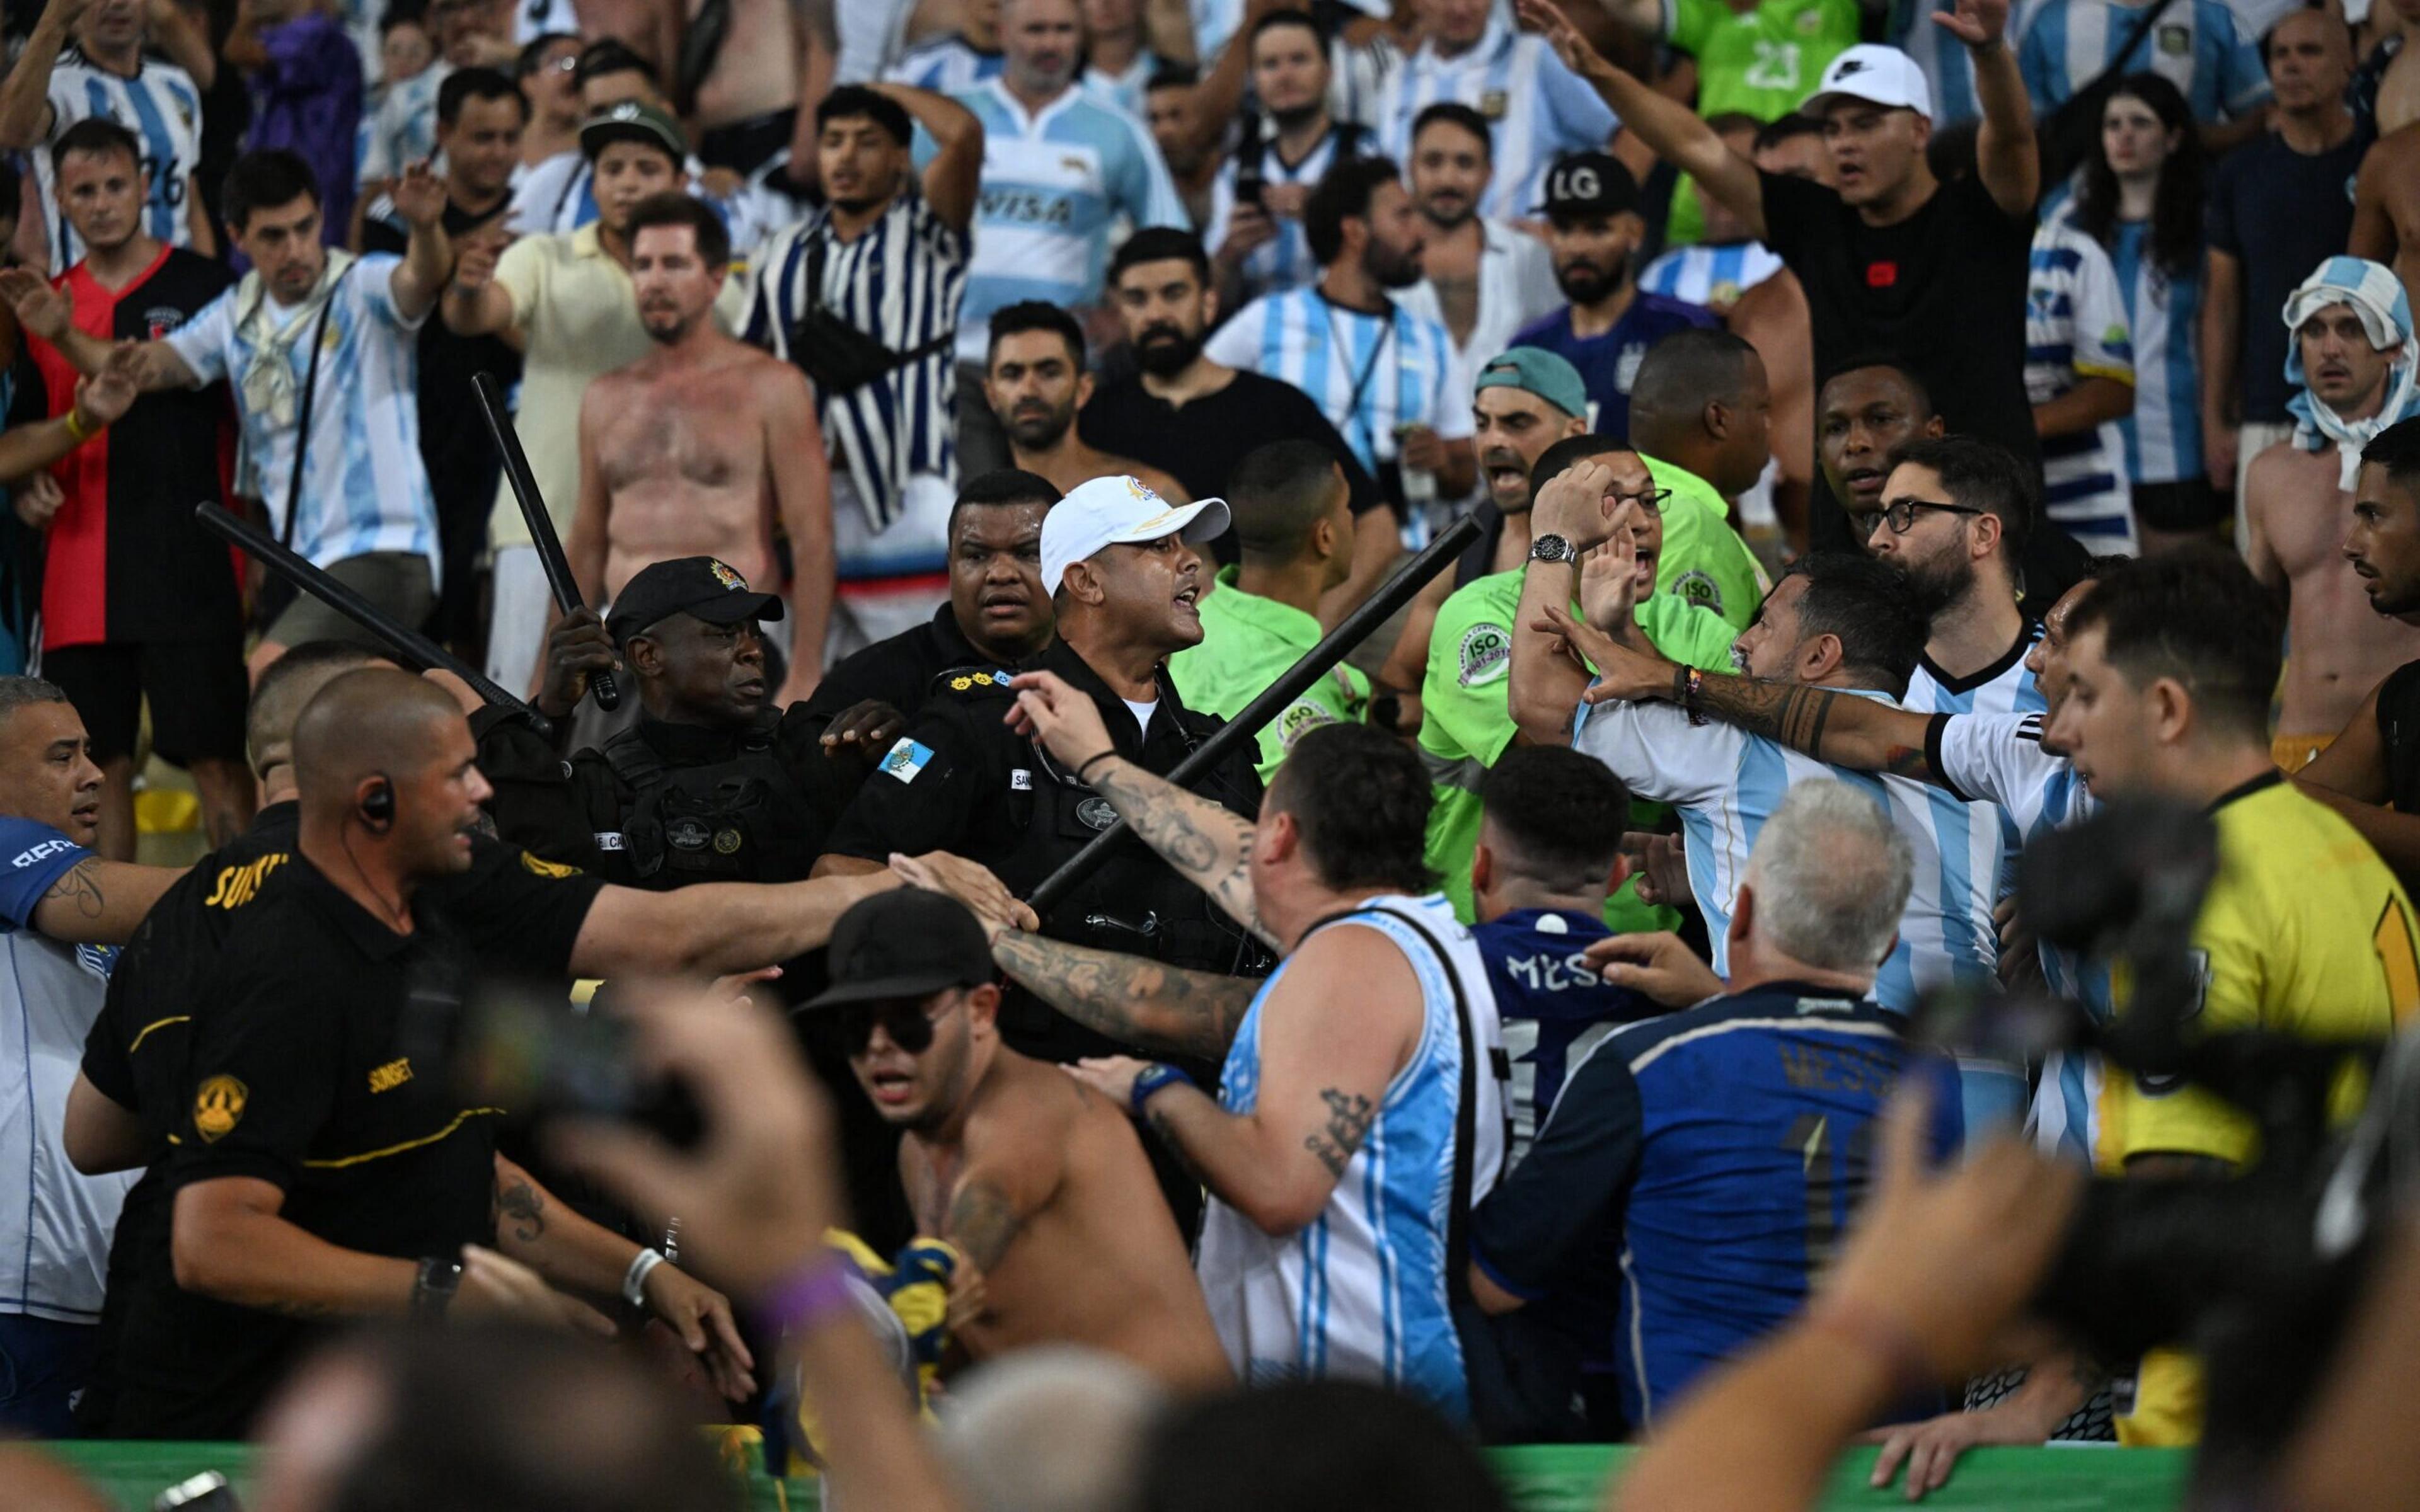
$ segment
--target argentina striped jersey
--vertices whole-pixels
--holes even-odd
[[[143,216],[144,232],[175,247],[191,247],[189,202],[200,151],[201,106],[199,91],[186,70],[163,57],[144,54],[136,75],[130,79],[99,66],[72,45],[61,54],[50,77],[47,98],[54,117],[50,141],[30,153],[40,210],[51,225],[51,273],[55,277],[85,255],[86,248],[55,209],[55,173],[49,147],[68,128],[85,118],[109,118],[132,133],[141,147],[143,170],[149,175],[149,191]]]
[[[882,75],[887,82],[899,83],[938,93],[955,94],[999,77],[1004,62],[1001,53],[980,51],[954,33],[911,48]]]
[[[899,354],[922,348],[954,331],[967,282],[968,238],[937,216],[912,186],[897,196],[883,215],[851,241],[839,241],[822,211],[779,234],[762,249],[750,302],[745,339],[794,362],[791,341],[811,304],[808,277],[817,246],[823,249],[821,301],[830,312]],[[844,466],[876,533],[894,518],[908,478],[922,471],[954,480],[955,369],[952,348],[947,346],[844,393],[815,384],[819,423],[837,461]]]
[[[2149,70],[2178,85],[2197,122],[2242,116],[2266,99],[2271,90],[2256,42],[2246,35],[2225,0],[2172,0],[2141,43],[2120,60],[2119,52],[2140,27],[2148,5],[2118,5],[2109,0],[2042,0],[2018,45],[2019,67],[2038,116],[2045,118],[2106,69],[2118,73]]]
[[[2039,407],[2072,390],[2086,378],[2099,377],[2134,383],[2134,357],[2116,272],[2104,249],[2059,217],[2039,228],[2032,242],[2027,287],[2025,380],[2029,402]],[[2046,517],[2092,550],[2133,552],[2137,545],[2121,438],[2115,422],[2103,422],[2086,431],[2041,439]]]
[[[1782,260],[1761,242],[1750,241],[1722,245],[1699,244],[1671,249],[1655,259],[1638,278],[1638,287],[1647,292],[1701,306],[1727,307],[1745,292],[1782,270]]]
[[[1384,151],[1401,163],[1408,163],[1413,125],[1423,108],[1445,100],[1471,106],[1491,123],[1494,172],[1478,208],[1481,214],[1502,221],[1532,219],[1543,200],[1544,176],[1556,159],[1567,153],[1603,148],[1618,126],[1617,118],[1596,91],[1557,59],[1544,37],[1515,31],[1507,8],[1498,7],[1484,34],[1470,49],[1452,58],[1439,56],[1433,42],[1425,44],[1392,75],[1378,111],[1378,129]]]
[[[1602,761],[1638,798],[1672,804],[1681,811],[1692,891],[1706,921],[1715,973],[1728,976],[1727,933],[1739,884],[1761,828],[1794,784],[1826,778],[1843,781],[1880,803],[1914,854],[1913,886],[1894,947],[1877,975],[1872,995],[1890,1010],[1906,1014],[1928,989],[1957,984],[1990,990],[1996,986],[1997,935],[1993,915],[2003,854],[2001,828],[1968,801],[1927,784],[1834,766],[1720,722],[1693,726],[1684,711],[1665,702],[1612,702],[1577,709],[1573,748]],[[1888,703],[1880,693],[1842,690]]]
[[[1246,256],[1238,270],[1248,297],[1298,287],[1317,281],[1322,271],[1311,253],[1302,221],[1295,218],[1273,218],[1276,236]],[[1352,158],[1354,142],[1365,135],[1357,126],[1333,127],[1297,163],[1285,163],[1273,132],[1263,140],[1260,154],[1262,177],[1266,183],[1316,186],[1341,155]],[[1215,254],[1230,235],[1234,211],[1239,156],[1231,154],[1214,180],[1206,248]]]
[[[1205,348],[1211,361],[1291,383],[1313,400],[1371,472],[1398,456],[1398,426],[1425,424],[1449,440],[1472,436],[1468,378],[1460,372],[1446,328],[1391,302],[1383,314],[1353,309],[1329,301],[1315,285],[1257,299],[1218,330]]]
[[[2180,277],[2159,267],[2151,255],[2149,222],[2118,223],[2110,253],[2133,343],[2136,394],[2134,413],[2118,422],[2129,478],[2135,484],[2169,484],[2203,474],[2203,457],[2198,387],[2203,283],[2200,264]]]
[[[1008,304],[1033,300],[1067,308],[1096,304],[1101,297],[1110,227],[1122,215],[1135,226],[1190,227],[1190,221],[1155,142],[1140,120],[1082,88],[1072,87],[1032,115],[996,80],[954,97],[983,121],[985,155],[957,347],[960,362],[981,363],[987,352],[989,316]]]
[[[1474,1071],[1472,1202],[1492,1191],[1504,1164],[1504,1094],[1493,1070],[1502,1042],[1485,962],[1442,895],[1373,897],[1329,928],[1347,924],[1374,930],[1400,949],[1420,983],[1423,1024],[1418,1044],[1388,1088],[1373,1120],[1317,1218],[1296,1232],[1273,1237],[1213,1194],[1206,1207],[1196,1266],[1220,1341],[1247,1384],[1336,1378],[1373,1381],[1409,1394],[1458,1421],[1469,1415],[1465,1368],[1450,1312],[1446,1258],[1462,1069],[1461,1032],[1456,1026],[1456,980],[1471,1011],[1471,1041],[1482,1062]],[[1283,963],[1255,995],[1220,1072],[1219,1105],[1232,1116],[1249,1116],[1258,1104],[1263,1011],[1289,969]],[[1444,960],[1421,936],[1422,930],[1443,947]]]

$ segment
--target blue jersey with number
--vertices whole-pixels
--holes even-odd
[[[1903,1041],[1897,1017],[1875,1003],[1801,984],[1772,983],[1619,1029],[1574,1067],[1528,1156],[1478,1208],[1472,1229],[1472,1258],[1497,1285],[1523,1299],[1549,1296],[1567,1264],[1582,1263],[1608,1234],[1619,1234],[1621,1282],[1613,1347],[1624,1412],[1638,1430],[1700,1374],[1779,1326],[1798,1309],[1866,1190],[1876,1122],[1902,1072],[1919,1065],[1934,1081],[1932,1144],[1937,1157],[1956,1149],[1962,1131],[1953,1067]]]
[[[1509,913],[1470,931],[1488,969],[1512,1073],[1506,1105],[1511,1123],[1511,1162],[1521,1161],[1565,1081],[1567,1070],[1619,1026],[1662,1011],[1656,1004],[1631,990],[1607,984],[1584,958],[1585,948],[1611,933],[1599,916],[1571,910],[1526,909]]]

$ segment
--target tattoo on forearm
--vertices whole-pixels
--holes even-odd
[[[105,908],[105,898],[96,877],[91,861],[79,863],[57,880],[45,893],[45,899],[70,900],[79,917],[88,919],[101,918]]]
[[[1178,970],[1146,959],[1073,946],[1026,933],[1005,933],[995,947],[995,958],[1014,978],[1073,1020],[1120,1041],[1156,1053],[1217,1060],[1224,1056],[1260,983],[1252,980]]]
[[[520,1181],[498,1189],[494,1202],[497,1227],[501,1232],[505,1217],[514,1220],[514,1238],[523,1243],[535,1242],[544,1234],[547,1225],[543,1197],[530,1182]]]
[[[989,1181],[974,1180],[962,1185],[950,1205],[945,1236],[978,1270],[988,1272],[996,1265],[1021,1228],[1023,1221],[1004,1194]]]
[[[1332,1088],[1323,1089],[1319,1095],[1329,1110],[1326,1126],[1306,1137],[1304,1146],[1318,1158],[1333,1178],[1342,1178],[1353,1154],[1358,1149],[1375,1117],[1375,1107],[1369,1098]]]
[[[1163,1146],[1174,1158],[1187,1174],[1198,1181],[1202,1180],[1201,1171],[1184,1147],[1168,1108],[1171,1098],[1155,1098],[1144,1106],[1145,1121]]]
[[[1252,826],[1238,815],[1127,763],[1110,763],[1094,784],[1111,801],[1140,837],[1213,896],[1225,911],[1256,932],[1261,931],[1249,881],[1249,861]]]

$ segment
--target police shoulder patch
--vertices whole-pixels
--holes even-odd
[[[1481,622],[1470,626],[1462,636],[1457,651],[1458,666],[1457,680],[1463,687],[1485,686],[1509,675],[1512,642],[1509,631],[1504,625]]]
[[[526,871],[535,875],[552,880],[566,879],[579,874],[579,869],[573,866],[544,859],[525,851],[520,854],[520,864]]]
[[[912,782],[935,756],[934,750],[922,743],[904,736],[899,739],[886,755],[880,765],[880,771],[904,784]]]
[[[214,1143],[235,1128],[244,1110],[249,1091],[244,1083],[231,1075],[218,1074],[205,1079],[197,1086],[194,1113],[194,1121],[196,1132],[205,1143]]]

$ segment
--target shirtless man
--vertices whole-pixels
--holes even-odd
[[[749,581],[779,581],[774,526],[786,534],[795,573],[791,594],[792,641],[776,707],[806,700],[818,681],[835,582],[829,472],[811,393],[799,370],[724,333],[711,317],[731,255],[727,233],[715,210],[676,191],[643,202],[630,217],[631,270],[641,322],[657,347],[638,362],[596,379],[582,399],[579,433],[581,485],[566,555],[584,598],[607,602],[637,570],[659,561],[703,554],[730,563]]]
[[[988,364],[984,385],[985,396],[1010,439],[1013,466],[1040,474],[1064,492],[1098,476],[1136,476],[1172,505],[1190,501],[1190,495],[1170,475],[1133,459],[1103,452],[1082,442],[1076,426],[1077,414],[1093,393],[1094,379],[1086,368],[1083,332],[1074,317],[1062,308],[1038,301],[1023,301],[1001,308],[991,316]]]
[[[2309,415],[2328,438],[2319,451],[2302,449],[2294,437],[2268,447],[2253,462],[2247,476],[2248,561],[2258,580],[2288,601],[2288,655],[2273,754],[2283,770],[2297,772],[2332,741],[2375,686],[2398,666],[2420,656],[2420,628],[2374,613],[2364,582],[2340,548],[2353,517],[2352,471],[2348,465],[2391,402],[2409,404],[2412,346],[2408,304],[2398,326],[2388,304],[2395,285],[2381,265],[2332,257],[2287,303]],[[2391,345],[2376,346],[2366,320],[2379,321]]]
[[[853,905],[836,923],[830,951],[832,986],[805,1007],[835,1016],[853,1072],[883,1119],[903,1130],[899,1165],[920,1234],[946,1239],[978,1275],[953,1277],[954,1322],[954,1338],[976,1362],[1032,1345],[1073,1342],[1121,1355],[1177,1388],[1216,1390],[1234,1383],[1179,1233],[1125,1110],[1057,1067],[1018,1055],[1001,1042],[995,1018],[1001,996],[985,930],[955,900],[899,891]]]
[[[2350,255],[2391,265],[2410,299],[2420,304],[2420,121],[2378,141],[2364,157],[2356,178],[2354,221],[2347,247]]]
[[[802,80],[811,62],[809,27],[801,24],[803,7],[795,1],[778,4],[734,5],[730,8],[728,28],[689,106],[700,132],[699,156],[710,166],[750,175],[778,153],[792,147]],[[691,13],[701,8],[702,0],[688,0]],[[827,69],[818,96],[830,86]]]

